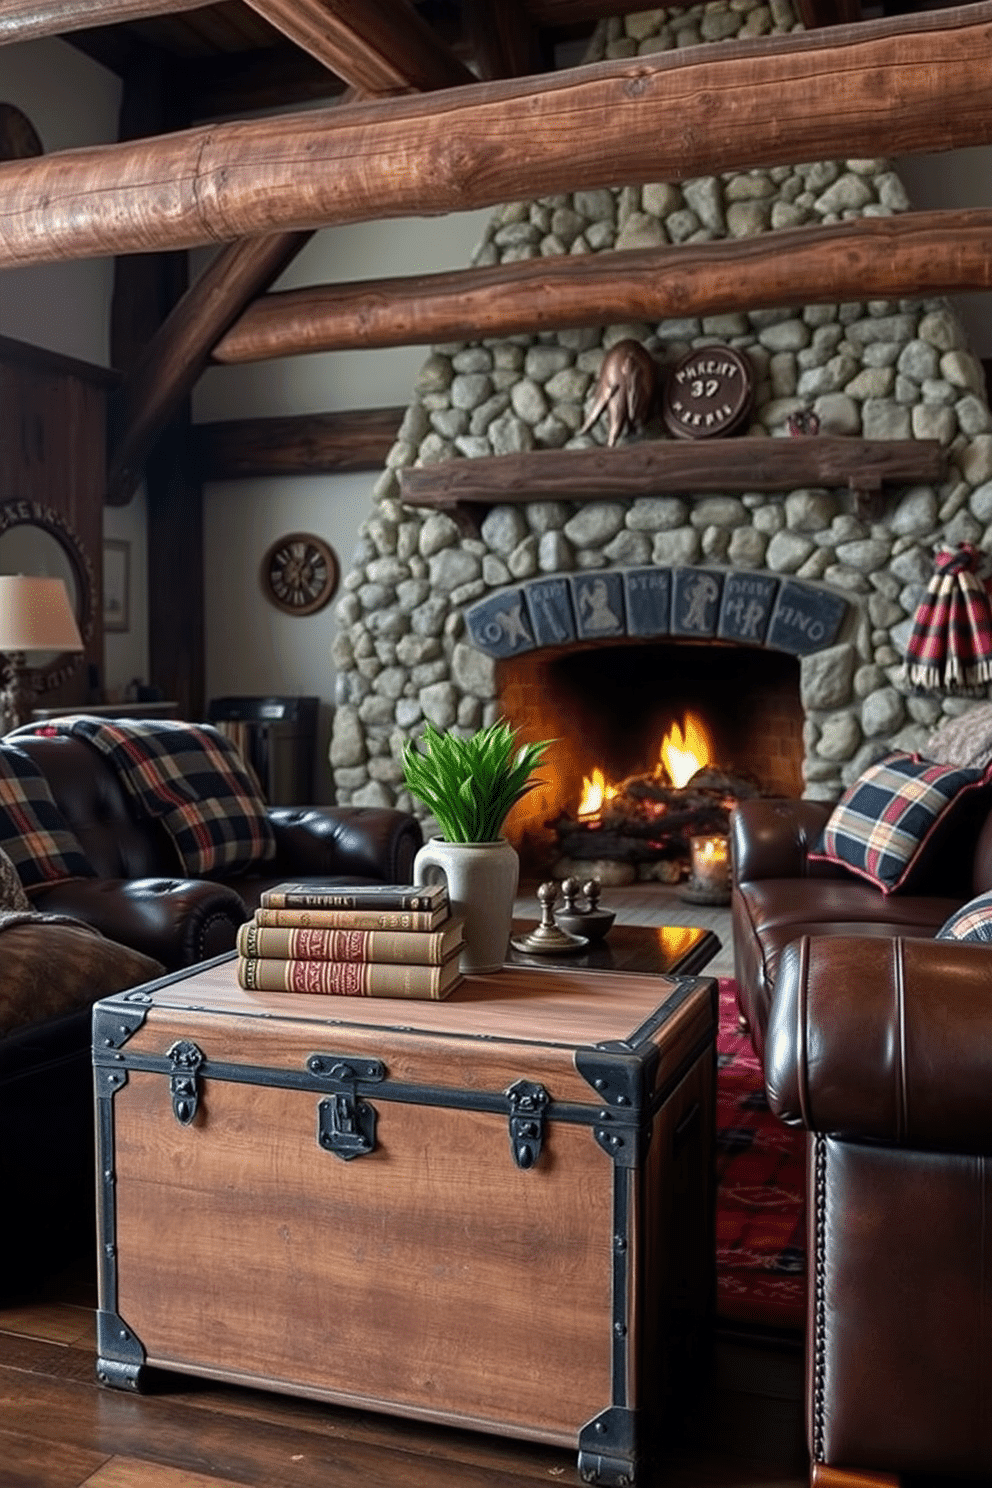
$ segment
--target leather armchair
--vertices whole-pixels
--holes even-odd
[[[783,1120],[809,1131],[808,1230],[807,1430],[815,1484],[863,1483],[883,1474],[992,1475],[988,1383],[992,1376],[989,1210],[992,1187],[992,950],[983,944],[842,935],[801,937],[782,951],[765,1047],[765,1077],[770,1106]]]
[[[951,813],[946,824],[932,838],[907,890],[887,895],[844,868],[808,859],[832,808],[832,803],[790,799],[755,799],[739,803],[730,816],[733,942],[739,1009],[756,1051],[761,1057],[779,966],[787,947],[805,935],[878,937],[884,944],[898,936],[931,939],[951,914],[970,898],[992,886],[992,813],[987,796],[969,812]]]

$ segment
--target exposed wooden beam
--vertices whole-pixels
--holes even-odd
[[[522,0],[462,0],[463,15],[471,48],[475,55],[483,80],[524,76],[540,70],[537,30]]]
[[[214,347],[213,360],[228,364],[328,351],[422,345],[457,340],[767,307],[979,291],[992,288],[992,210],[914,213],[778,231],[771,236],[617,252],[537,258],[500,266],[373,281],[358,281],[272,293],[255,300]]]
[[[462,210],[577,188],[665,180],[811,159],[940,151],[992,141],[992,0],[951,10],[606,63],[520,81],[472,84],[430,95],[365,102],[341,109],[202,127],[175,135],[0,164],[0,266],[197,244],[271,231]]]
[[[203,8],[211,0],[5,0],[0,9],[0,45],[100,26],[111,25],[161,15],[166,15]]]
[[[406,412],[405,406],[377,409],[212,423],[195,426],[193,449],[200,477],[204,481],[234,480],[252,477],[273,477],[381,470]]]
[[[112,448],[106,500],[111,505],[127,503],[139,479],[146,458],[160,433],[191,390],[208,361],[213,345],[251,297],[264,291],[307,242],[309,233],[289,233],[242,240],[221,250],[152,337],[119,396],[111,425],[118,435]]]
[[[838,24],[846,24],[860,20],[862,16],[861,0],[797,0],[797,6],[801,20],[807,29]]]
[[[108,478],[107,503],[120,505],[130,499],[147,457],[162,430],[181,405],[207,363],[213,345],[250,300],[267,288],[308,239],[307,231],[245,239],[225,248],[148,344],[114,411],[115,436]],[[429,88],[472,77],[435,39],[427,26],[399,0],[382,0],[373,8],[362,0],[293,0],[251,0],[255,8],[299,41],[301,22],[308,36],[314,26],[323,40],[317,54],[322,62],[330,62],[348,83],[370,91],[396,85]]]
[[[824,436],[788,438],[725,438],[694,442],[671,439],[647,440],[627,446],[573,450],[546,450],[473,459],[459,459],[399,471],[401,498],[408,505],[441,508],[550,499],[582,501],[606,498],[629,498],[662,492],[702,493],[725,490],[785,491],[810,486],[845,486],[860,492],[876,490],[884,484],[930,483],[944,478],[947,453],[937,441],[877,440]]]
[[[343,80],[329,72],[315,59],[287,41],[276,46],[235,53],[182,60],[182,79],[188,95],[191,120],[196,122],[222,117],[244,116],[265,109],[286,108],[295,104],[340,98],[347,88]]]
[[[634,7],[631,0],[526,0],[528,13],[539,26],[565,26],[579,22],[595,22],[602,18],[628,14]],[[684,4],[691,4],[694,0],[684,0]],[[676,0],[674,8],[680,8]]]
[[[335,74],[370,97],[409,89],[421,92],[473,82],[473,76],[405,0],[245,0],[250,7]]]

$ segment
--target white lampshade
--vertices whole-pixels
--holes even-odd
[[[84,650],[83,643],[63,579],[17,575],[0,577],[0,653],[40,651],[63,652]]]

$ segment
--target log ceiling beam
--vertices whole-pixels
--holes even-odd
[[[0,10],[0,45],[164,15],[168,15],[204,8],[211,0],[4,0]]]
[[[369,97],[411,90],[419,93],[474,82],[473,76],[405,0],[245,0],[252,9],[340,78]]]
[[[312,474],[381,471],[406,412],[406,406],[330,413],[208,423],[193,427],[193,455],[201,481],[220,481],[259,477],[286,477]]]
[[[192,129],[180,134],[0,164],[0,266],[188,246],[260,233],[464,210],[574,189],[669,180],[811,159],[938,152],[992,141],[992,0],[956,9],[605,63],[519,81],[472,84],[422,97],[397,97],[328,110]]]
[[[112,406],[112,438],[106,498],[108,505],[124,505],[132,495],[152,447],[207,365],[213,346],[250,299],[266,290],[310,238],[308,233],[288,233],[238,241],[220,251],[151,338]]]
[[[585,255],[536,258],[499,266],[374,281],[359,281],[271,293],[253,302],[214,347],[213,360],[226,365],[319,352],[434,344],[442,342],[751,309],[992,290],[992,210],[917,212],[778,231],[771,236]]]
[[[109,505],[125,504],[134,492],[151,449],[202,373],[215,343],[251,299],[266,290],[310,238],[307,231],[244,238],[223,249],[149,342],[115,404],[106,500]],[[471,78],[471,73],[438,43],[429,28],[400,0],[378,0],[373,7],[363,0],[249,0],[256,10],[302,45],[316,36],[322,39],[316,55],[350,85],[362,91],[388,91],[394,87],[432,89]]]
[[[346,90],[346,83],[291,43],[281,41],[275,46],[207,57],[183,59],[181,66],[182,82],[188,93],[191,121],[196,122],[222,117],[244,116],[261,110],[284,109],[293,105],[340,98]]]
[[[463,0],[462,10],[470,47],[479,67],[481,77],[487,80],[525,76],[541,70],[537,32],[523,0]]]

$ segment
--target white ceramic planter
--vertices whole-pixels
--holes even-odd
[[[417,885],[446,880],[452,914],[465,917],[465,945],[460,958],[460,969],[465,973],[491,972],[500,969],[507,955],[513,910],[519,879],[519,859],[516,849],[503,838],[494,842],[473,844],[453,843],[434,837],[419,850],[414,863],[414,881]]]

